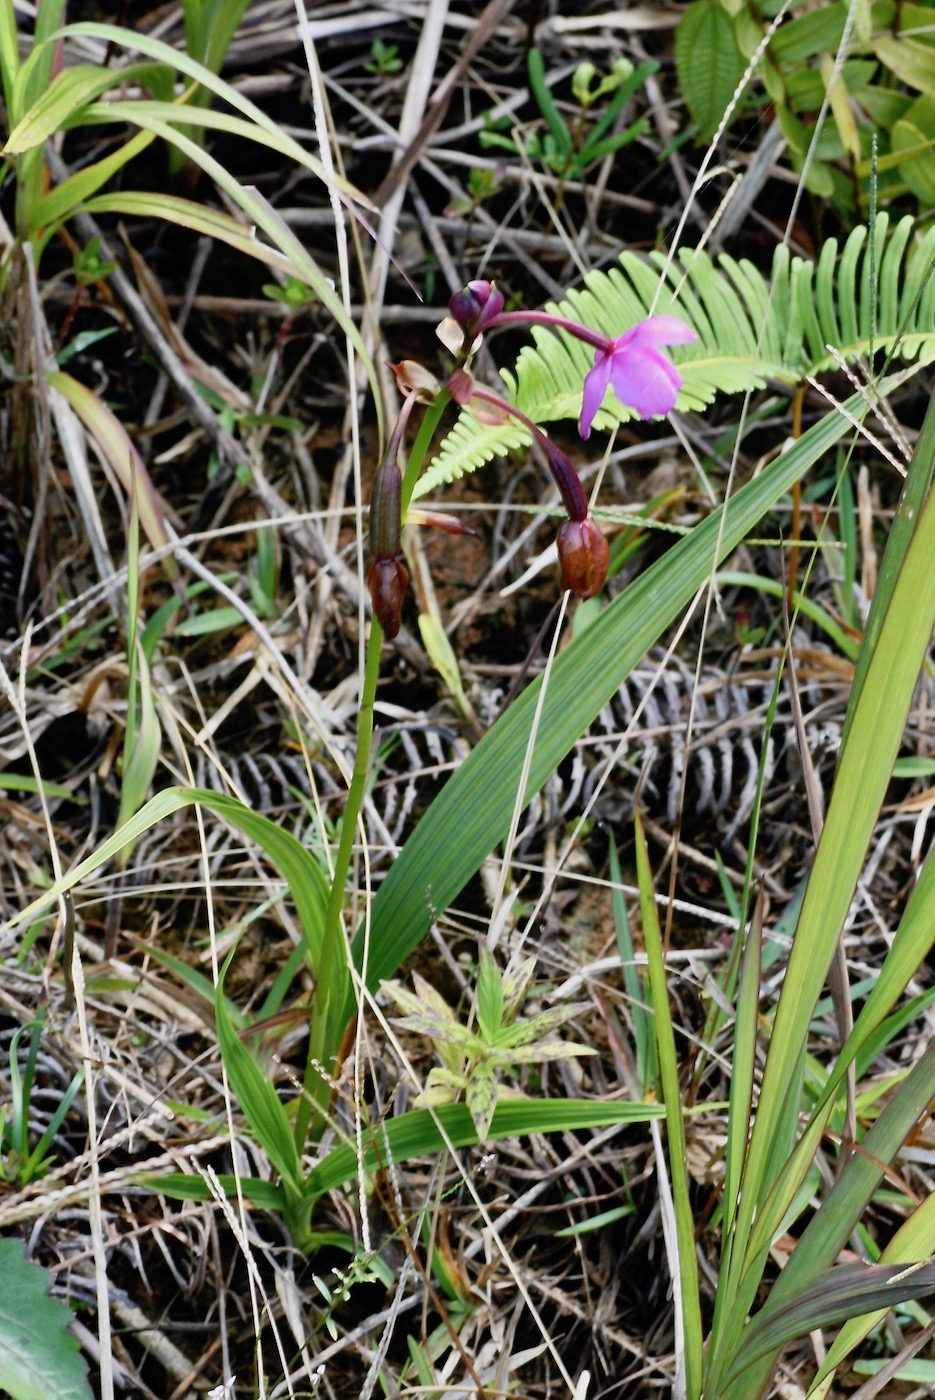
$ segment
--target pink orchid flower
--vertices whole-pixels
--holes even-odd
[[[642,418],[668,414],[674,405],[683,380],[680,373],[659,347],[688,343],[697,339],[696,333],[681,319],[667,314],[644,320],[596,351],[594,365],[585,378],[579,428],[582,439],[589,438],[592,423],[603,401],[607,388],[610,384],[621,403],[633,409]]]

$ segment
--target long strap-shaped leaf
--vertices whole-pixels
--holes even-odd
[[[931,563],[935,540],[935,493],[930,492],[886,598],[879,601],[885,612],[860,689],[850,702],[847,731],[825,822],[802,907],[773,1028],[745,1167],[731,1260],[719,1281],[709,1370],[712,1392],[736,1355],[743,1323],[753,1304],[774,1231],[780,1223],[788,1196],[771,1196],[792,1151],[798,1104],[794,1096],[810,1021],[849,908],[898,751],[916,682],[935,626],[935,574]],[[935,403],[929,407],[911,468],[928,478],[930,461],[935,455]]]
[[[551,672],[526,794],[537,792],[632,669],[703,586],[713,570],[787,490],[849,430],[847,420],[835,412],[814,425],[798,442],[628,587],[558,659]],[[444,911],[507,833],[541,682],[537,680],[492,728],[432,804],[379,889],[372,910],[372,936],[365,982],[372,988],[394,972],[425,934],[433,911]],[[363,965],[364,936],[361,928],[352,947],[358,967]],[[860,418],[865,407],[856,395],[845,405],[847,412]]]

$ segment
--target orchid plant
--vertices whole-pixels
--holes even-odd
[[[674,408],[683,377],[662,349],[697,340],[696,331],[675,315],[652,316],[614,338],[570,318],[537,311],[506,311],[504,294],[491,282],[476,279],[451,297],[448,317],[438,327],[439,340],[457,358],[447,382],[445,394],[483,423],[498,424],[512,419],[521,424],[542,449],[568,518],[559,529],[557,543],[563,588],[586,600],[600,591],[606,579],[609,555],[608,543],[593,518],[580,477],[566,454],[522,411],[488,387],[476,383],[470,367],[486,332],[503,325],[541,325],[567,334],[595,348],[594,364],[584,380],[579,428],[582,439],[587,440],[608,388],[641,418],[667,415]],[[368,577],[374,614],[388,638],[397,636],[409,573],[399,559],[403,513],[415,481],[407,471],[408,493],[396,458],[414,401],[427,381],[408,364],[396,374],[406,397],[387,457],[376,476],[371,502],[370,533],[372,560]],[[454,520],[430,517],[430,521],[454,532],[463,529]]]

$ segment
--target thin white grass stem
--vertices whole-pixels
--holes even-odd
[[[685,1342],[685,1324],[675,1211],[667,1165],[667,1157],[658,1120],[652,1120],[649,1124],[656,1167],[656,1178],[663,1235],[672,1284],[674,1315],[676,1373],[673,1385],[672,1400],[688,1400],[685,1364],[686,1351]]]

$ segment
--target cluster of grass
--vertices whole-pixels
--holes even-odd
[[[935,348],[935,239],[925,219],[931,6],[805,6],[698,0],[647,38],[602,16],[540,22],[532,38],[495,2],[478,18],[431,3],[419,22],[195,0],[129,28],[65,20],[63,0],[41,5],[33,27],[0,0],[0,59],[5,127],[0,205],[1,533],[0,761],[3,957],[0,1241],[11,1284],[0,1315],[0,1388],[18,1396],[404,1394],[670,1392],[687,1400],[837,1392],[931,1381],[935,1235],[929,1142],[935,1071],[932,1042],[931,754],[935,419],[926,388]],[[648,425],[609,392],[586,452],[571,434],[595,347],[540,320],[524,343],[509,312],[542,306],[611,340],[656,314],[686,322],[676,411]],[[574,456],[610,544],[608,583],[585,602],[559,592],[551,542],[561,502],[540,462]],[[469,353],[475,403],[434,331],[453,292],[482,276],[505,294],[507,319]],[[382,463],[373,547],[390,591],[369,615],[366,501]],[[733,699],[757,679],[769,698],[755,716]],[[749,792],[731,790],[744,751]],[[502,390],[520,416],[490,410]]]

